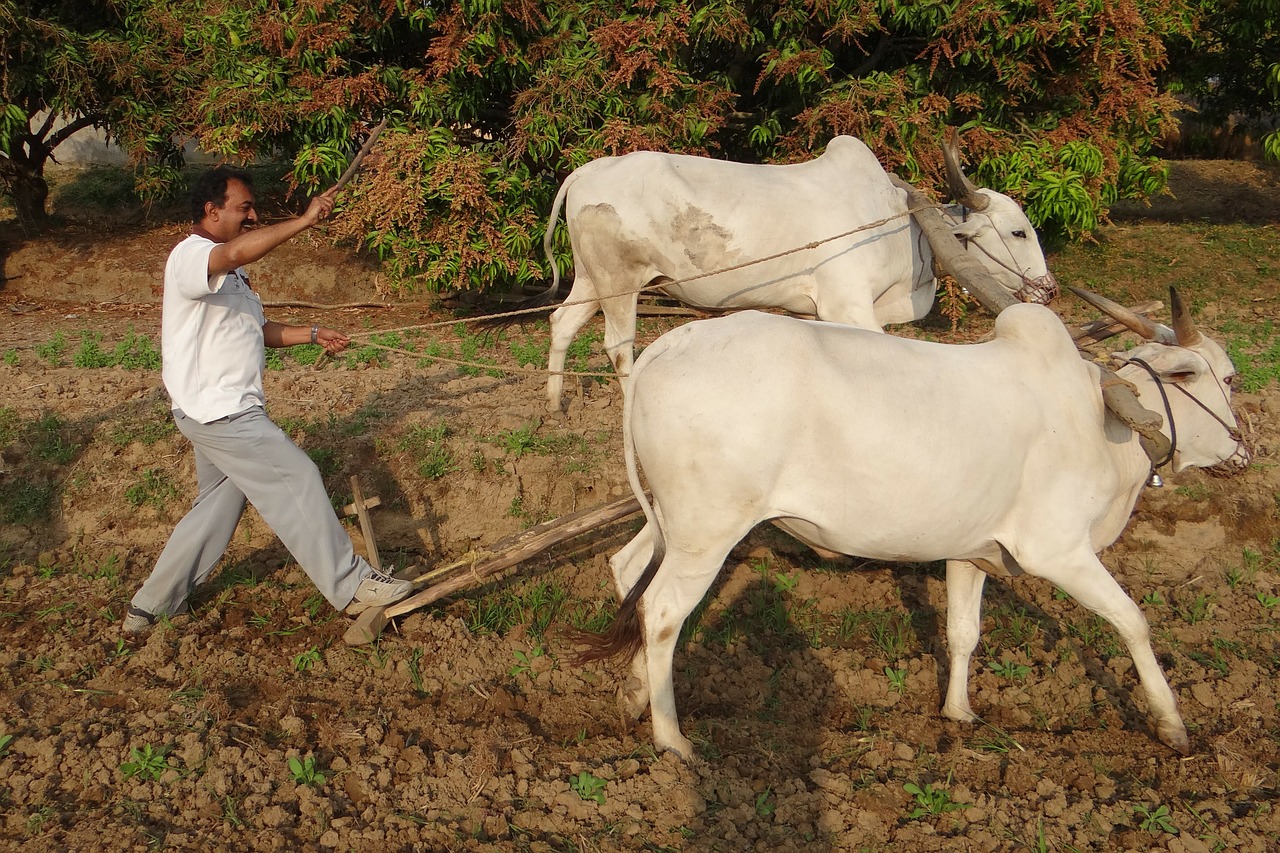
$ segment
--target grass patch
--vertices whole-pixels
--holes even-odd
[[[446,421],[441,420],[429,425],[418,425],[410,428],[397,444],[397,449],[408,454],[412,459],[419,475],[426,479],[438,479],[457,469],[457,464],[446,442],[452,433]]]
[[[167,472],[160,468],[145,469],[140,480],[125,490],[126,501],[133,507],[150,506],[159,511],[163,511],[171,502],[179,497],[180,492]]]

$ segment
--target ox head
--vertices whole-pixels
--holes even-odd
[[[942,146],[949,189],[959,208],[951,211],[953,233],[966,248],[977,252],[983,264],[995,279],[1021,301],[1046,304],[1059,294],[1058,283],[1049,270],[1035,231],[1022,209],[1012,198],[989,189],[976,187],[963,172],[959,161],[957,132],[952,127]]]
[[[1174,472],[1189,467],[1202,467],[1216,474],[1239,473],[1249,464],[1250,454],[1242,439],[1230,404],[1231,388],[1236,372],[1229,358],[1221,346],[1198,330],[1175,288],[1170,287],[1173,328],[1158,324],[1103,297],[1077,288],[1070,288],[1081,298],[1126,326],[1149,342],[1128,351],[1114,354],[1116,358],[1140,369],[1140,373],[1125,371],[1125,378],[1139,383],[1160,384],[1151,396],[1144,396],[1144,405],[1172,419],[1176,433],[1172,463]]]

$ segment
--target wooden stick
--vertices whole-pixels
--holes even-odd
[[[370,563],[377,571],[382,572],[382,566],[368,511],[368,506],[362,492],[357,475],[351,475],[351,481],[353,496],[353,502],[366,544],[367,556]]]
[[[353,178],[358,171],[363,161],[372,148],[375,142],[387,125],[388,118],[384,117],[380,123],[375,127],[347,168],[333,187],[333,191],[339,191]]]
[[[419,582],[447,576],[423,591],[386,608],[370,608],[361,614],[344,635],[344,642],[350,645],[363,645],[376,639],[391,619],[432,603],[449,595],[480,583],[485,578],[512,567],[534,555],[555,545],[598,527],[620,520],[639,511],[641,506],[633,495],[601,506],[586,509],[533,527],[503,539],[485,551],[430,572],[420,578]]]

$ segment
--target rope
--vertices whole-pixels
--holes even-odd
[[[546,305],[490,314],[355,333],[349,336],[354,340],[358,339],[366,341],[361,345],[422,359],[428,359],[485,371],[495,370],[507,373],[520,373],[615,379],[624,378],[615,373],[572,371],[550,371],[544,368],[512,367],[418,353],[365,339],[392,333],[454,326],[460,323],[488,322],[531,314],[546,313]],[[736,271],[805,251],[809,251],[827,243],[882,226],[924,210],[944,208],[942,204],[930,203],[911,207],[902,212],[865,224],[847,231],[783,251],[731,266],[621,292],[598,298],[561,302],[558,307],[595,303],[610,298],[618,298],[685,284],[704,278]],[[356,307],[352,305],[326,306],[294,302],[294,306],[305,306],[319,309]]]
[[[928,209],[942,209],[943,205],[932,203],[910,208],[904,211],[841,233],[790,249],[730,266],[686,277],[643,286],[632,290],[623,291],[598,298],[561,302],[557,307],[562,307],[599,302],[603,299],[618,298],[681,285],[701,279],[743,269],[801,252],[811,250],[821,245],[888,224],[898,219],[911,216],[920,211]],[[530,314],[545,313],[546,305],[532,308],[519,309],[467,318],[462,318],[385,330],[381,333],[448,326],[460,323],[487,322]]]
[[[941,209],[943,205],[931,203],[908,208],[903,212],[868,223],[841,233],[780,252],[743,262],[735,265],[608,295],[604,297],[561,302],[558,307],[595,303],[603,299],[623,297],[685,284],[696,280],[739,270],[819,247],[824,244],[879,227],[926,209]],[[509,367],[411,352],[368,340],[364,345],[421,358],[429,358],[456,365],[484,370],[496,370],[508,373],[536,373],[542,375],[553,375],[621,379],[617,373],[570,371],[550,371],[543,368]],[[478,323],[547,312],[546,305],[470,317],[425,323],[354,334],[352,338],[364,339],[383,334],[454,326],[460,323]]]

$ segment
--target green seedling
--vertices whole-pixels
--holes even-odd
[[[893,692],[900,693],[905,693],[907,672],[905,669],[895,668],[886,666],[883,671],[889,682],[890,688]]]
[[[916,805],[908,815],[908,819],[918,819],[922,817],[934,817],[952,811],[964,808],[964,804],[952,801],[948,790],[940,788],[936,789],[931,785],[927,783],[922,787],[914,783],[909,782],[903,784],[903,789],[914,797]]]
[[[131,749],[128,761],[122,763],[119,768],[127,778],[139,777],[144,779],[157,780],[170,768],[167,761],[168,748],[164,747],[157,749],[148,744],[141,749],[135,747]]]
[[[291,779],[296,783],[319,787],[325,785],[326,777],[317,766],[314,756],[308,756],[303,759],[296,757],[289,758],[287,764]]]
[[[754,802],[754,806],[757,816],[763,819],[767,819],[773,816],[776,810],[776,804],[773,797],[771,788],[767,787],[765,790],[756,795]]]
[[[294,656],[293,661],[293,665],[296,671],[301,672],[305,672],[323,659],[321,653],[316,647],[312,647]]]
[[[510,677],[517,677],[520,675],[529,675],[532,671],[533,660],[545,655],[545,651],[540,644],[526,653],[516,649],[513,654],[517,662],[509,671]]]
[[[1269,611],[1274,608],[1277,604],[1280,604],[1280,596],[1273,595],[1265,592],[1258,592],[1255,597],[1264,609]]]
[[[13,741],[15,736],[10,734],[2,734],[0,737],[0,757],[7,755],[9,747]]]
[[[583,770],[575,776],[571,776],[569,781],[570,787],[583,800],[591,800],[602,806],[605,802],[605,789],[608,781]]]
[[[1163,804],[1153,808],[1147,805],[1139,805],[1133,808],[1132,814],[1139,820],[1139,828],[1143,831],[1154,834],[1163,832],[1172,835],[1176,835],[1180,832],[1171,820],[1172,815],[1168,806]]]
[[[990,669],[997,675],[1015,681],[1019,682],[1023,680],[1030,674],[1031,670],[1029,666],[1012,661],[1002,661],[990,664]]]

